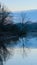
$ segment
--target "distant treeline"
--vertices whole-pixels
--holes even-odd
[[[28,32],[37,32],[37,23],[33,23],[29,24],[30,23],[21,24],[23,23],[19,23],[17,24],[10,24],[4,25],[0,25],[0,34],[3,33],[5,34],[8,33],[7,35],[20,36],[26,36]]]

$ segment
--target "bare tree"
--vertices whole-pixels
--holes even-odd
[[[9,51],[7,50],[7,47],[6,47],[8,45],[9,40],[4,39],[4,34],[7,35],[5,33],[3,34],[3,32],[1,32],[1,30],[0,30],[0,65],[3,65],[3,61],[5,61],[9,54]],[[3,29],[4,25],[5,22],[8,22],[10,19],[9,18],[10,16],[9,16],[10,12],[6,8],[0,4],[0,29]],[[3,39],[4,39],[4,40]]]
[[[22,24],[25,23],[26,13],[22,12],[21,12],[20,16],[21,20],[20,21]]]
[[[4,5],[3,7],[0,3],[0,24],[3,24],[9,22],[11,23],[10,18],[12,18],[13,18],[13,16],[11,17],[10,14],[10,13]],[[12,22],[13,22],[13,21],[12,20]]]
[[[21,11],[20,16],[21,28],[20,35],[21,37],[25,35],[26,35],[26,31],[23,30],[25,30],[25,26],[26,20],[25,22],[26,18],[26,13],[22,12]]]

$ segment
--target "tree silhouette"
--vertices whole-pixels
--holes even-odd
[[[3,65],[3,61],[5,61],[9,54],[9,51],[8,51],[6,46],[8,45],[9,39],[7,39],[7,36],[5,37],[6,34],[2,32],[5,32],[3,31],[4,27],[4,22],[7,21],[5,22],[9,21],[7,20],[9,16],[10,12],[8,12],[5,8],[5,7],[0,4],[0,65]]]
[[[9,19],[10,15],[9,17],[10,12],[9,11],[8,12],[6,8],[5,10],[5,7],[0,4],[0,65],[3,65],[3,61],[5,61],[10,54],[7,48],[7,46],[11,44],[10,42],[12,41],[12,46],[15,46],[17,41],[19,40],[19,36],[20,38],[24,33],[26,36],[26,32],[22,30],[25,30],[23,28],[23,24],[25,19],[24,14],[21,14],[21,20],[22,24],[22,28],[21,32],[16,24],[10,24],[4,25],[5,22],[5,24],[10,21],[10,17]],[[23,44],[23,50],[24,48],[24,42]],[[22,39],[22,41],[23,41],[23,40]],[[13,42],[14,42],[14,43],[13,44]]]
[[[25,19],[26,17],[26,13],[22,12],[21,11],[20,16],[21,28],[20,36],[23,36],[21,37],[26,36],[27,32],[26,31],[26,27],[25,23],[26,23]]]
[[[0,24],[4,24],[5,21],[8,22],[7,18],[8,20],[8,17],[11,17],[9,15],[10,13],[5,6],[4,6],[0,4]],[[10,19],[9,18],[9,20],[10,20]]]

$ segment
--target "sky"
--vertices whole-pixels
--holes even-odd
[[[7,6],[9,10],[12,11],[21,11],[28,10],[37,9],[37,0],[0,0],[0,2],[6,6],[6,8]]]

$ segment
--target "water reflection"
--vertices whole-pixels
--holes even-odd
[[[5,61],[9,55],[9,52],[6,47],[6,43],[3,43],[5,42],[0,40],[0,65],[3,65],[3,61]]]
[[[12,37],[14,36],[7,37],[9,36],[2,37],[1,35],[0,40],[0,65],[3,65],[3,62],[7,60],[8,58],[9,60],[10,55],[14,56],[16,52],[17,49],[17,53],[20,53],[23,57],[24,59],[24,56],[27,56],[29,52],[30,54],[31,50],[30,48],[37,48],[37,37],[34,36],[34,37],[29,34],[30,35],[25,36],[27,37],[19,38],[21,37],[14,37],[16,36]]]
[[[10,37],[6,36],[8,37],[1,37],[0,40],[0,65],[3,65],[3,61],[6,61],[10,55],[12,53],[10,52],[13,52],[13,56],[15,52],[14,50],[16,50],[14,48],[18,47],[16,48],[20,47],[21,48],[22,46],[23,50],[23,55],[27,53],[24,52],[26,52],[25,48],[26,50],[25,46],[26,47],[24,43],[25,43],[25,41],[28,41],[24,38],[21,39],[17,37]],[[12,51],[9,49],[11,49],[12,47]],[[26,40],[24,40],[24,39],[25,39]],[[21,43],[22,43],[22,44],[21,45]],[[20,50],[20,52],[21,52],[21,51]]]
[[[3,62],[7,60],[10,56],[12,53],[12,56],[14,56],[16,51],[14,50],[17,50],[18,54],[20,50],[20,53],[23,57],[23,59],[25,55],[26,57],[29,52],[30,52],[30,48],[34,48],[35,47],[36,49],[37,45],[36,46],[37,42],[37,37],[34,36],[33,38],[30,34],[25,37],[21,38],[17,36],[12,37],[14,36],[4,36],[2,37],[1,35],[0,40],[0,65],[3,65]],[[36,40],[36,44],[35,42]]]
[[[14,65],[37,65],[37,48],[35,49],[31,48],[33,49],[29,49],[32,51],[28,52],[27,50],[28,53],[26,57],[25,54],[23,58],[20,52],[19,53],[20,49],[16,49],[15,52],[14,56],[10,56],[12,57],[3,65],[11,65],[9,64]],[[21,50],[22,52],[22,49]]]

